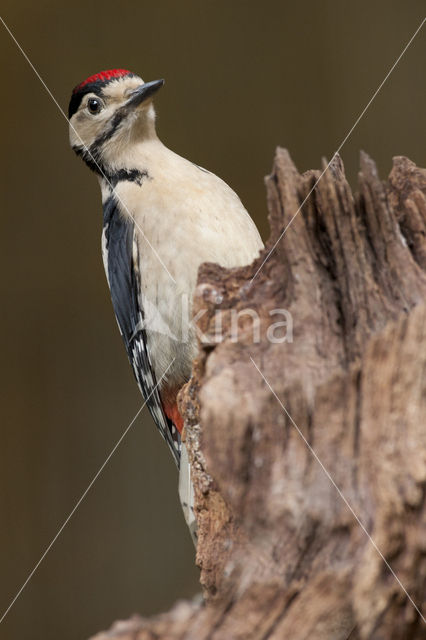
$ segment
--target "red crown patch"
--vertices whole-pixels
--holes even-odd
[[[97,82],[107,82],[115,78],[121,77],[127,75],[134,75],[129,70],[121,69],[114,69],[102,71],[87,78],[73,89],[73,93],[80,91],[85,85]]]

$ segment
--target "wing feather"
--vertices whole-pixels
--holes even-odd
[[[144,313],[141,301],[141,275],[139,271],[139,251],[133,222],[120,214],[117,201],[111,194],[103,204],[104,222],[102,242],[102,249],[105,269],[110,289],[113,306],[118,324],[135,377],[152,416],[160,432],[168,444],[177,465],[179,468],[181,444],[179,432],[165,414],[161,401],[155,374],[150,360],[144,323]]]

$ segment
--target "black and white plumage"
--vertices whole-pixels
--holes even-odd
[[[140,77],[125,70],[119,69],[100,73],[88,78],[74,89],[69,107],[70,141],[73,149],[97,175],[101,188],[104,210],[103,253],[114,309],[130,361],[140,388],[158,428],[165,438],[180,469],[179,493],[187,522],[193,532],[196,523],[192,507],[193,493],[185,442],[180,443],[183,421],[177,406],[177,394],[190,377],[192,362],[197,352],[196,328],[192,321],[192,302],[197,280],[198,267],[204,262],[214,262],[229,268],[249,264],[264,246],[255,225],[236,194],[220,178],[171,151],[158,138],[155,126],[155,112],[151,97],[164,84],[162,80],[145,83]]]
[[[179,469],[181,442],[180,434],[170,419],[165,415],[159,393],[156,377],[150,361],[146,337],[144,311],[141,302],[141,274],[139,270],[139,247],[134,231],[134,223],[120,214],[118,202],[112,192],[103,204],[103,221],[102,250],[105,270],[110,289],[112,302],[117,321],[136,380],[152,416],[161,434],[166,441]]]

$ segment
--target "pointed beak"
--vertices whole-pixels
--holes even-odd
[[[152,96],[164,85],[164,79],[159,79],[161,80],[157,80],[145,83],[133,91],[129,99],[124,106],[131,108],[135,108]]]

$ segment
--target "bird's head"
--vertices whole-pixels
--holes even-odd
[[[131,142],[155,137],[155,113],[151,97],[164,85],[164,79],[146,83],[138,76],[124,69],[116,69],[101,72],[89,77],[74,88],[69,105],[70,141],[73,150],[84,159],[91,168],[98,173],[103,171],[103,167],[113,165]]]

